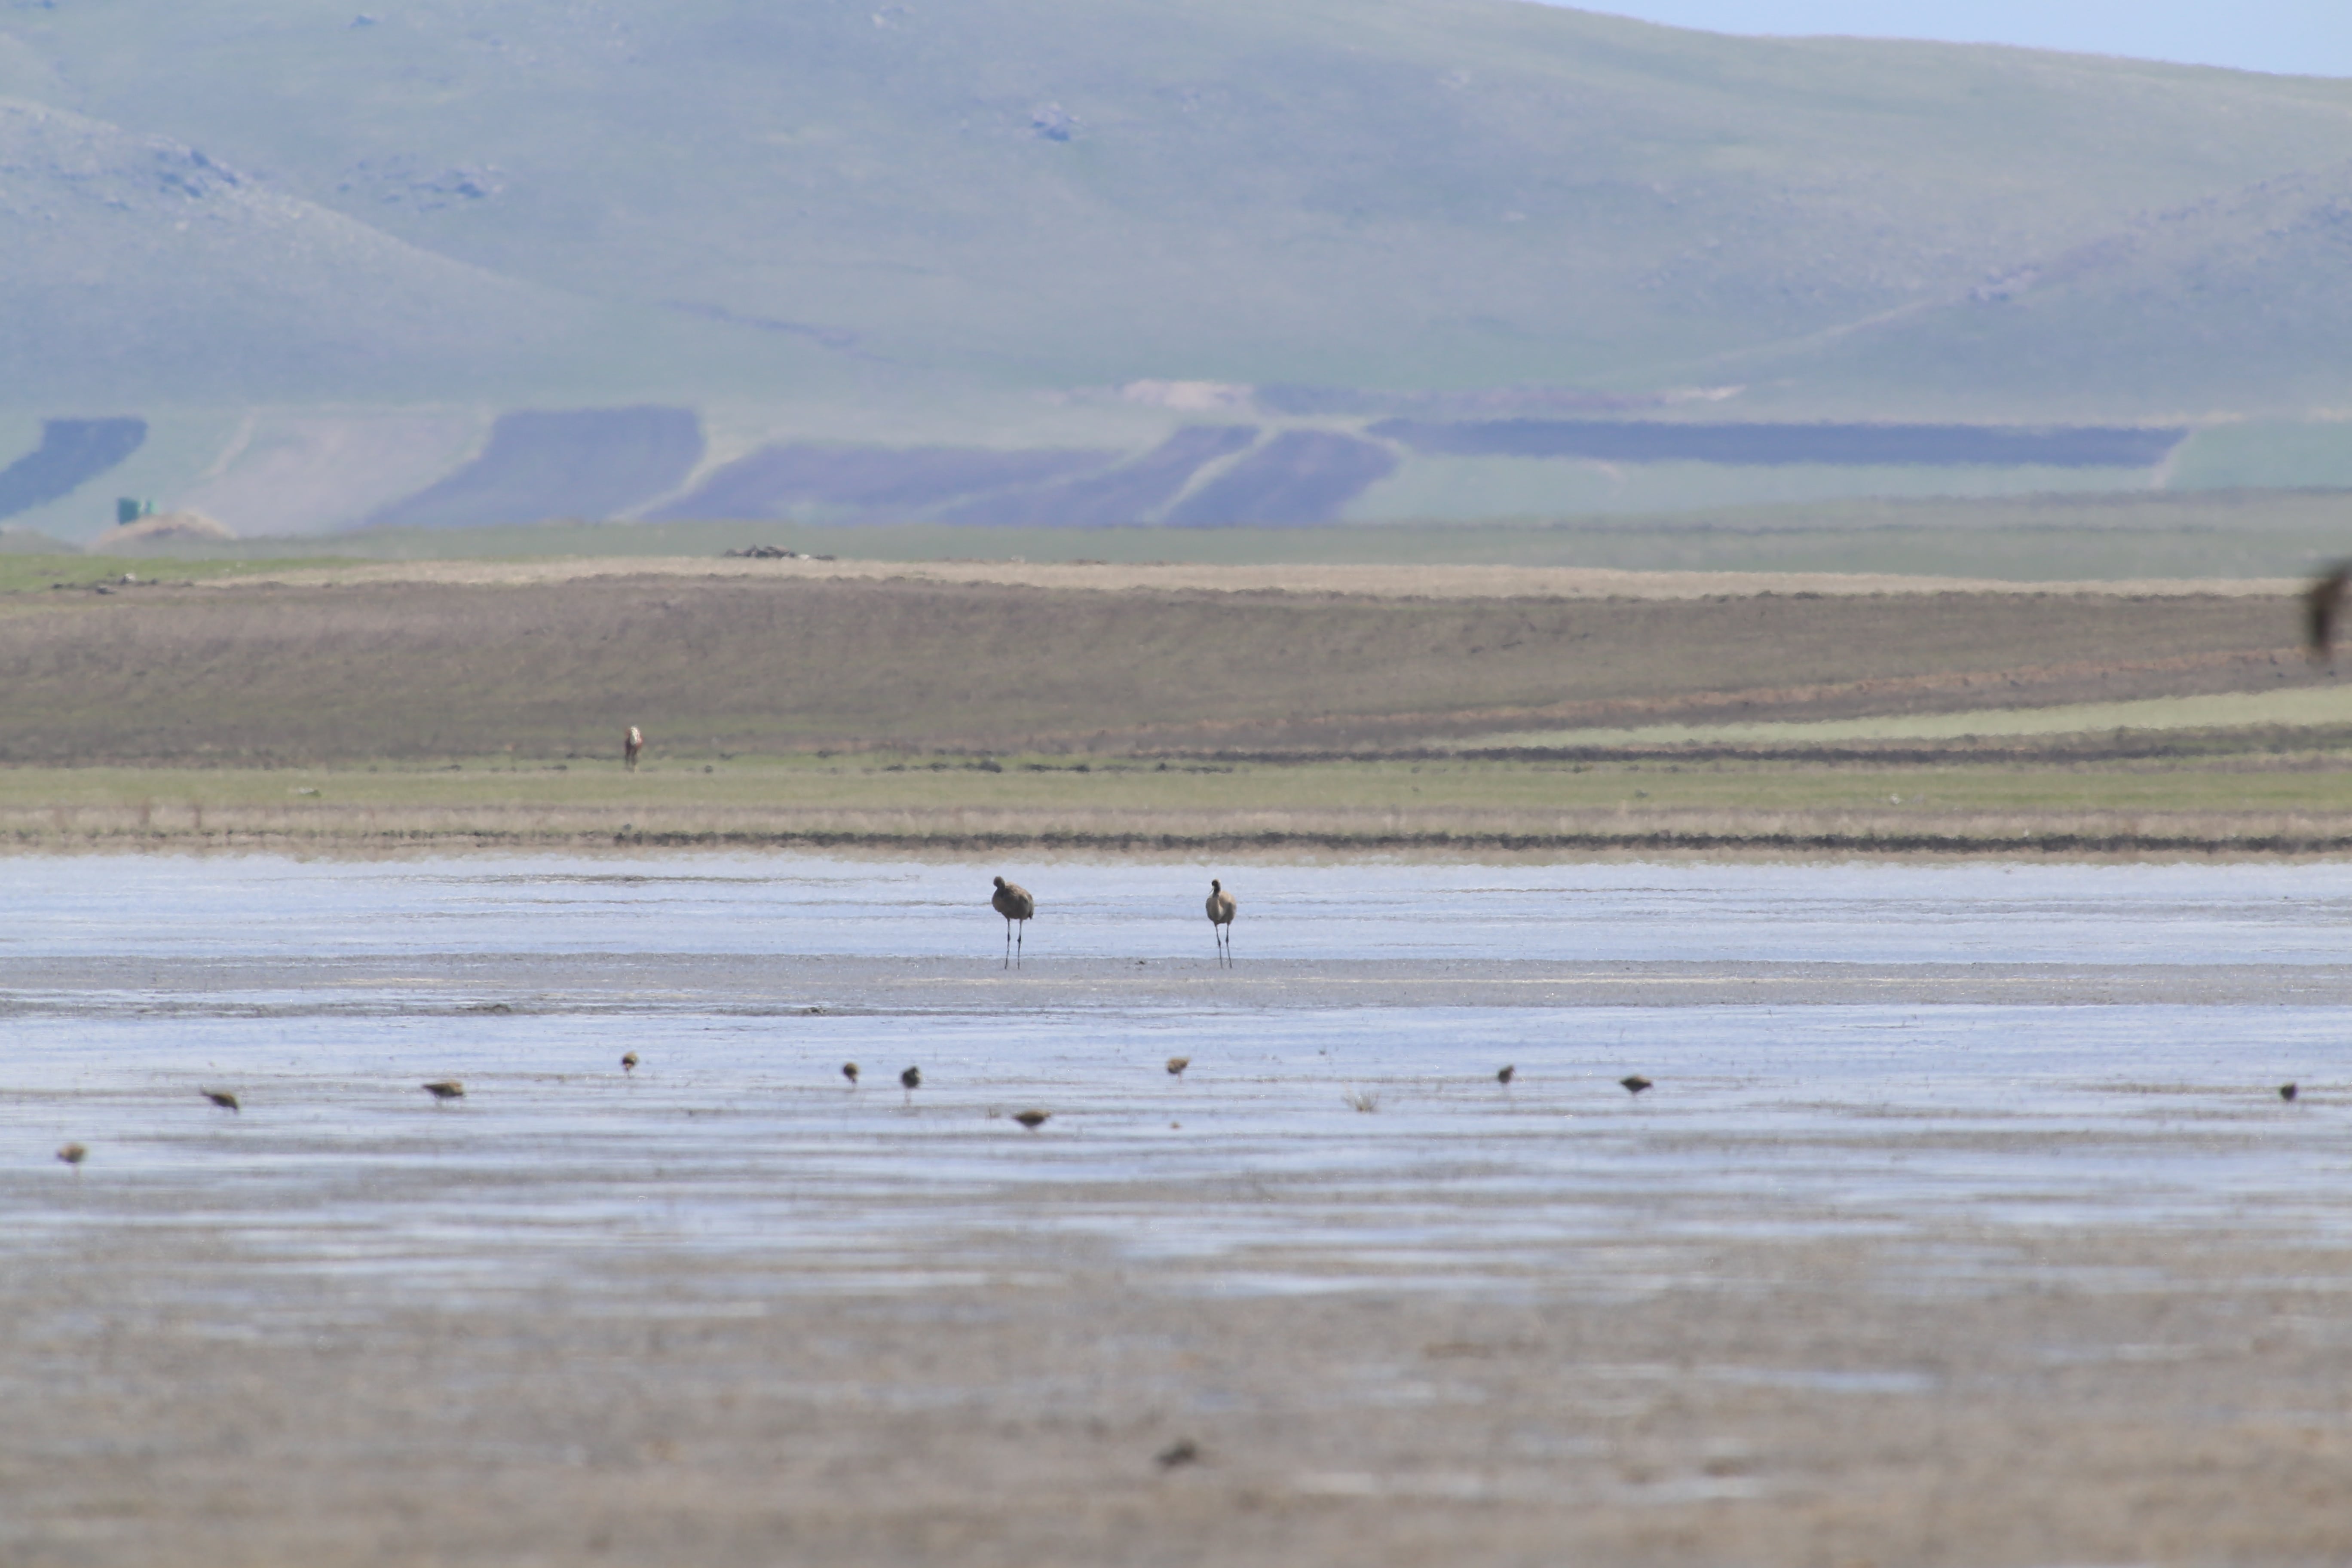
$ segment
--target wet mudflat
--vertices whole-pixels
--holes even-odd
[[[1776,1563],[2329,1562],[2351,1554],[2352,867],[1231,865],[1239,967],[1213,967],[1200,868],[1072,862],[1008,868],[1040,897],[1019,972],[1003,971],[985,868],[770,857],[340,863],[156,857],[13,859],[0,957],[0,1558],[21,1563],[1635,1561]]]

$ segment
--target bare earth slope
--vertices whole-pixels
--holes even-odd
[[[0,682],[11,694],[0,758],[26,763],[603,753],[616,724],[637,722],[660,732],[674,755],[856,746],[1135,751],[1390,745],[1513,728],[1716,718],[1811,718],[2273,689],[2305,679],[2289,605],[2277,596],[2222,593],[1748,594],[1698,599],[1419,598],[1177,587],[1072,591],[1005,584],[791,577],[619,575],[493,585],[403,582],[130,587],[16,595],[0,614]]]

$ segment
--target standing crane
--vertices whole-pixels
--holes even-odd
[[[1231,929],[1237,909],[1237,902],[1234,896],[1223,889],[1221,879],[1213,879],[1211,893],[1206,901],[1206,911],[1213,927],[1213,936],[1216,941],[1220,964],[1230,966],[1232,960],[1230,946]]]
[[[1020,925],[1019,938],[1025,938],[1025,922],[1034,915],[1034,899],[1025,889],[1008,881],[1000,875],[993,879],[994,889],[991,906],[1007,921],[1007,949],[1005,967],[1013,967],[1018,963],[1021,943],[1015,933],[1015,921]]]

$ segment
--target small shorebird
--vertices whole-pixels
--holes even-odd
[[[2352,584],[2352,562],[2338,564],[2313,583],[2304,593],[2307,652],[2313,660],[2323,663],[2331,659],[2335,628],[2343,606],[2347,584]]]
[[[238,1113],[241,1109],[237,1096],[234,1092],[205,1089],[201,1089],[203,1096],[215,1106]]]
[[[840,1070],[842,1075],[847,1081],[850,1087],[855,1089],[858,1081],[860,1070],[858,1064],[854,1061],[843,1063]]]
[[[643,736],[638,727],[632,725],[627,731],[624,744],[625,765],[627,770],[634,771],[645,743]]]
[[[78,1170],[89,1152],[86,1146],[78,1142],[70,1142],[61,1146],[56,1152],[56,1159]]]
[[[423,1084],[422,1088],[438,1102],[445,1102],[464,1098],[465,1090],[462,1082],[456,1080],[436,1080]]]
[[[1050,1119],[1051,1113],[1039,1110],[1028,1110],[1018,1113],[1013,1117],[1014,1121],[1033,1132]]]
[[[1007,950],[1005,966],[1012,967],[1018,962],[1020,947],[1015,936],[1015,921],[1020,923],[1020,936],[1025,939],[1025,922],[1034,915],[1034,898],[1024,889],[997,875],[993,879],[995,889],[991,900],[992,908],[1006,919],[1007,926]]]
[[[2298,1084],[2290,1082],[2278,1087],[2278,1095],[2283,1101],[2293,1102],[2297,1100],[2299,1092]]]
[[[1167,1059],[1165,1066],[1169,1075],[1180,1079],[1190,1064],[1191,1058],[1187,1056],[1173,1056]]]
[[[1507,1086],[1512,1082],[1516,1073],[1516,1065],[1506,1065],[1496,1073],[1497,1083]]]
[[[1652,1080],[1637,1073],[1627,1077],[1619,1080],[1622,1087],[1631,1094],[1637,1096],[1653,1086]]]
[[[906,1094],[907,1104],[911,1105],[911,1094],[922,1083],[922,1076],[919,1067],[909,1065],[899,1076],[899,1080]]]
[[[632,1074],[639,1064],[640,1058],[635,1051],[629,1051],[625,1053],[621,1058],[621,1065],[625,1074]]]
[[[1220,879],[1213,879],[1211,893],[1206,901],[1206,911],[1213,927],[1213,938],[1216,939],[1220,963],[1230,966],[1232,960],[1230,949],[1231,929],[1237,909],[1237,903],[1233,895],[1224,891]]]
[[[1181,1438],[1156,1455],[1155,1461],[1162,1469],[1171,1469],[1196,1462],[1200,1457],[1199,1447],[1191,1438]]]

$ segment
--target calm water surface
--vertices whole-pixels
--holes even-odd
[[[2352,866],[1268,865],[1217,868],[1240,898],[1239,973],[1495,976],[1493,1005],[1427,1005],[1407,984],[1333,1006],[1326,991],[1238,988],[1212,966],[1204,867],[1066,862],[1003,868],[1038,895],[1022,982],[1003,979],[986,866],[772,857],[337,863],[259,857],[16,858],[0,870],[0,1196],[15,1217],[0,1253],[26,1262],[96,1226],[138,1226],[248,1254],[257,1268],[374,1271],[388,1293],[572,1286],[679,1248],[742,1260],[745,1293],[1014,1279],[1068,1257],[1122,1256],[1196,1289],[1495,1286],[1565,1268],[1601,1290],[1702,1267],[1707,1237],[1853,1233],[2011,1236],[2074,1226],[2228,1224],[2340,1239],[2352,1211],[2352,1012],[2335,998],[2145,1002],[2131,978],[2194,967],[2327,978],[2352,967]],[[1655,964],[1795,966],[1796,982],[1753,1004],[1544,1005],[1502,994],[1532,974]],[[1809,1000],[1804,966],[1939,966],[1988,980],[1977,1002]],[[2010,967],[2055,965],[2101,975],[2059,1005],[2005,1005],[1994,982]],[[467,1100],[439,1108],[416,1086],[460,1077]],[[49,1157],[68,1138],[92,1149],[79,1176]],[[1143,993],[1113,982],[1131,967],[1181,985]],[[625,983],[566,985],[582,959]],[[241,1093],[241,1116],[214,1110],[198,1089]],[[1054,1118],[1032,1134],[1008,1118],[1033,1106]],[[1636,1100],[1614,1082],[1637,1070],[1657,1086]]]

